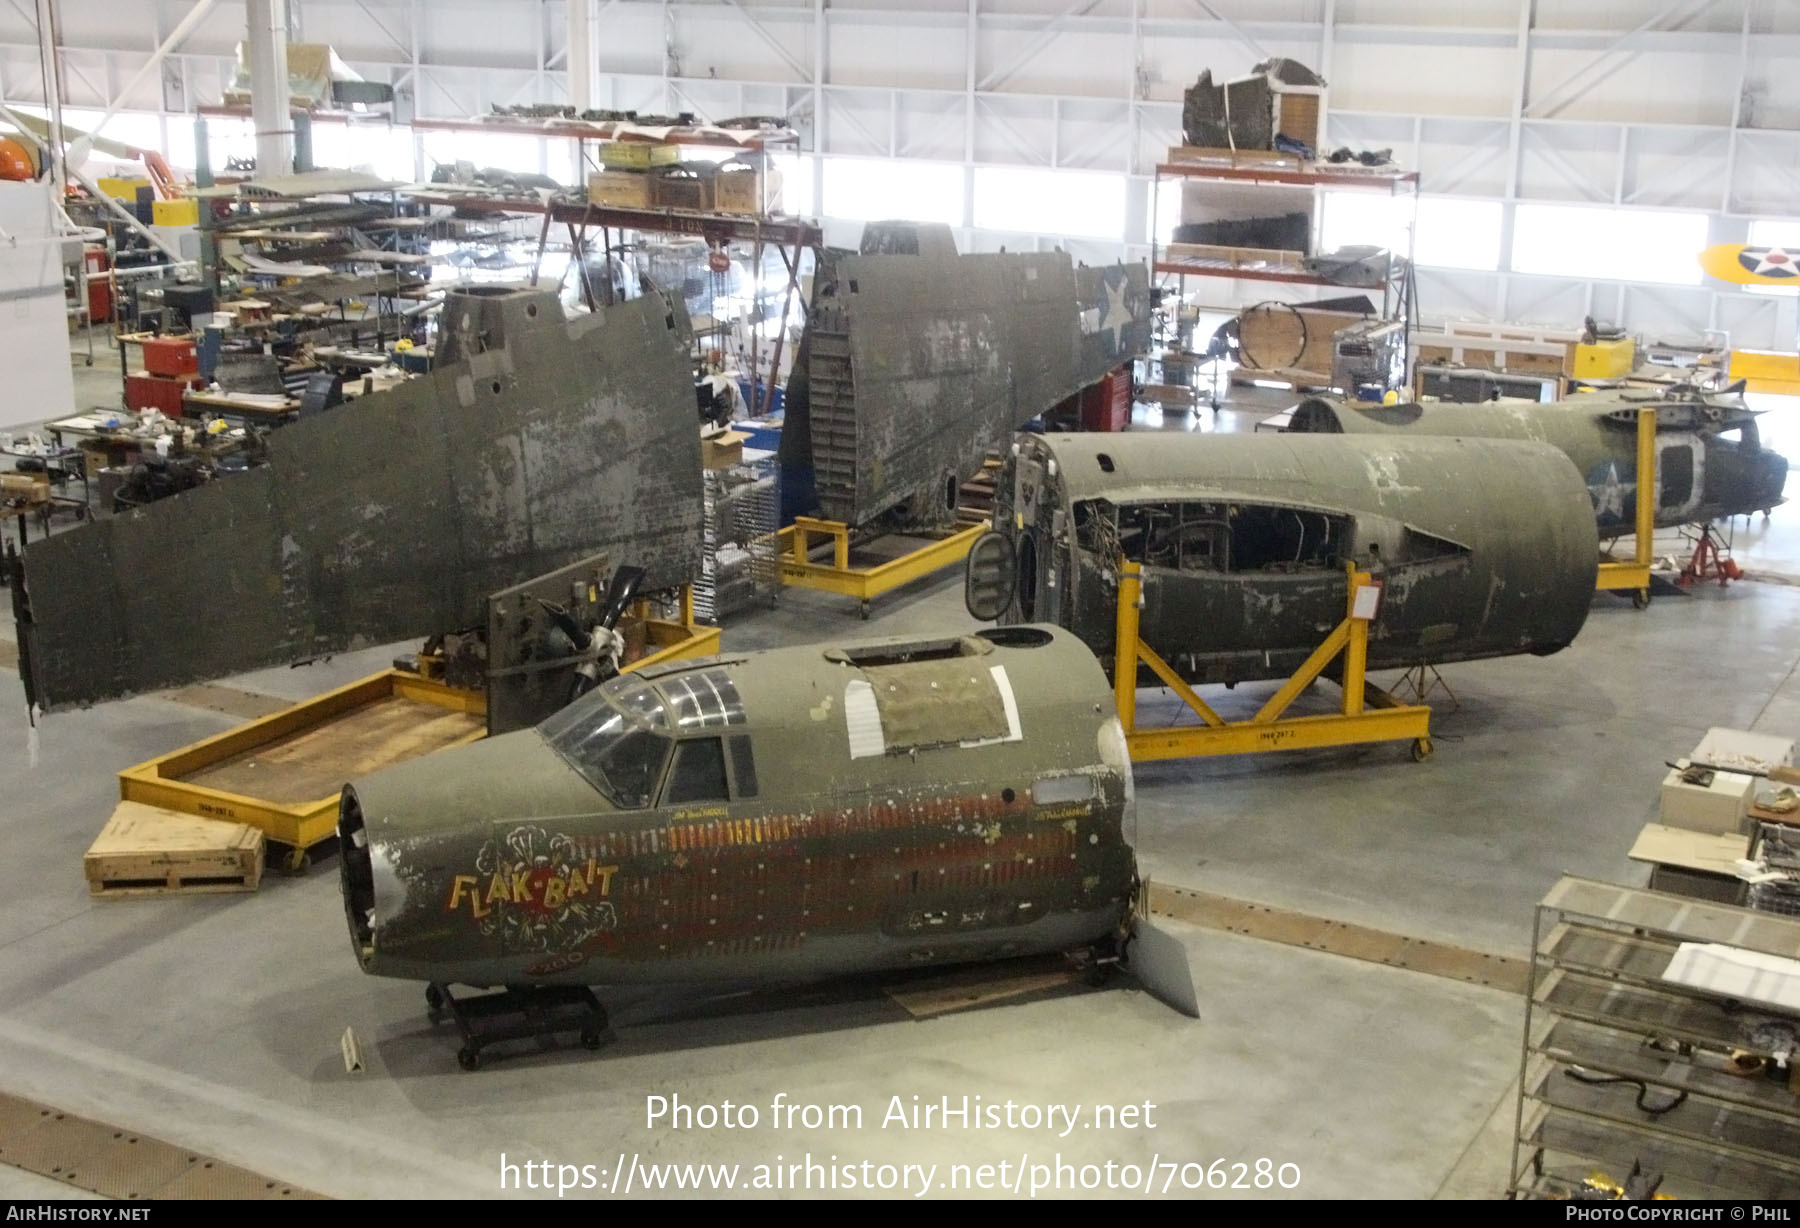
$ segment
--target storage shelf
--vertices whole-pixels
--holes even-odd
[[[1166,259],[1156,261],[1154,272],[1179,275],[1216,277],[1238,280],[1254,280],[1341,288],[1347,291],[1377,289],[1381,287],[1360,287],[1332,281],[1313,274],[1291,269],[1263,269],[1234,265],[1228,262],[1195,260],[1177,261]]]
[[[1382,190],[1394,194],[1403,189],[1416,191],[1419,181],[1418,172],[1372,170],[1360,172],[1345,170],[1293,169],[1279,166],[1221,165],[1202,162],[1164,162],[1156,165],[1156,174],[1160,177],[1255,183],[1261,185],[1301,187],[1341,187]]]
[[[1510,1188],[1515,1197],[1561,1197],[1597,1168],[1621,1184],[1635,1164],[1664,1176],[1663,1192],[1686,1198],[1800,1198],[1800,1086],[1785,1069],[1740,1075],[1727,1068],[1738,1057],[1760,1058],[1769,1065],[1786,1037],[1800,1036],[1800,1013],[1752,1004],[1662,978],[1683,942],[1718,942],[1791,958],[1800,957],[1800,922],[1691,899],[1565,877],[1539,907],[1535,924],[1533,981],[1521,1054],[1520,1101]],[[1638,1106],[1639,1095],[1662,1112],[1648,1112]]]
[[[649,127],[625,121],[587,121],[575,119],[493,119],[414,118],[410,126],[416,130],[532,136],[556,139],[650,141],[658,140],[677,145],[703,146],[751,151],[798,148],[799,136],[792,130],[783,131],[722,129],[707,125],[662,127]],[[742,139],[733,134],[740,131],[747,133]]]
[[[460,193],[440,188],[418,188],[411,193],[413,200],[450,206],[466,213],[550,215],[555,222],[579,226],[604,226],[648,232],[696,235],[722,240],[760,241],[785,247],[821,247],[824,238],[819,223],[805,219],[652,208],[635,208],[590,204],[578,201],[544,201],[534,197],[506,197]]]

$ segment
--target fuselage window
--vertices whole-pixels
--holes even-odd
[[[1677,508],[1687,503],[1692,496],[1694,484],[1694,467],[1692,450],[1684,446],[1673,446],[1662,449],[1659,468],[1660,494],[1660,505],[1665,508]]]
[[[756,797],[759,791],[751,739],[746,735],[735,735],[729,739],[733,774],[735,778],[736,796],[740,798]]]
[[[717,738],[701,738],[678,742],[668,785],[665,791],[664,804],[728,800],[728,791],[724,754],[721,740]]]

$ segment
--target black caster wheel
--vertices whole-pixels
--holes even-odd
[[[1430,738],[1420,738],[1413,741],[1410,753],[1414,762],[1422,762],[1431,757],[1435,748]]]
[[[466,1071],[473,1071],[479,1068],[481,1060],[479,1051],[471,1047],[465,1046],[458,1051],[457,1058],[459,1066]]]
[[[1651,603],[1651,595],[1649,589],[1641,589],[1633,591],[1632,602],[1634,608],[1641,610],[1647,608]]]
[[[870,618],[871,610],[870,602],[864,601],[860,605],[859,612],[861,620],[867,621]]]
[[[425,993],[429,1019],[434,1024],[440,1022],[445,1013],[447,1004],[444,993],[434,984],[428,984]]]
[[[580,1042],[587,1049],[591,1051],[600,1049],[602,1044],[602,1038],[598,1029],[584,1029],[580,1034]]]

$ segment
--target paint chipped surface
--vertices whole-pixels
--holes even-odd
[[[72,706],[480,623],[485,595],[599,551],[648,568],[650,589],[689,581],[698,568],[701,494],[684,319],[655,295],[567,324],[549,291],[455,292],[466,328],[451,330],[433,373],[273,432],[267,466],[31,544],[25,555],[31,689],[47,709]],[[492,377],[473,378],[477,358]]]

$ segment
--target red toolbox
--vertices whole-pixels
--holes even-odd
[[[183,394],[188,385],[188,380],[155,375],[148,372],[138,372],[125,376],[124,393],[126,406],[134,412],[153,408],[170,417],[180,417],[183,410]]]
[[[160,338],[145,339],[142,344],[145,366],[150,375],[181,377],[198,374],[197,350],[192,338]]]
[[[1131,376],[1128,367],[1119,367],[1110,372],[1098,382],[1083,390],[1080,396],[1080,421],[1083,430],[1093,432],[1115,432],[1127,429],[1130,422],[1131,396]]]

